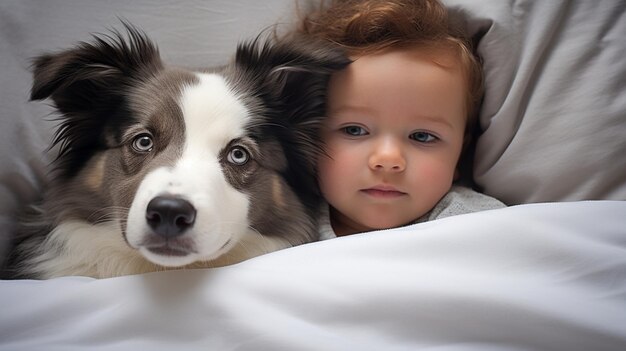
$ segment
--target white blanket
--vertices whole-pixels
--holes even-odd
[[[215,269],[156,273],[99,280],[74,276],[44,281],[0,281],[0,350],[335,350],[626,350],[626,201],[597,201],[525,205],[447,218],[403,228],[339,238],[275,252],[233,266]]]

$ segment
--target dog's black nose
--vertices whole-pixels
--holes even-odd
[[[153,229],[156,234],[166,238],[174,237],[182,234],[190,227],[194,224],[196,214],[196,210],[191,203],[181,198],[170,196],[157,196],[150,201],[147,207],[146,214],[146,219],[149,226]]]

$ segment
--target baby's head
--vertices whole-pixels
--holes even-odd
[[[354,60],[362,56],[387,51],[410,49],[432,54],[433,61],[439,59],[439,53],[455,59],[454,65],[462,70],[466,86],[467,127],[473,127],[483,91],[482,65],[474,54],[471,42],[462,31],[451,23],[447,9],[437,0],[332,0],[322,2],[322,6],[319,10],[311,12],[301,20],[297,32],[334,43],[345,48]]]
[[[456,176],[460,156],[467,144],[476,119],[476,112],[482,93],[482,70],[468,42],[449,28],[447,9],[435,0],[397,0],[391,1],[360,0],[356,1],[337,1],[303,19],[301,30],[305,34],[341,45],[347,50],[354,62],[331,78],[328,95],[328,119],[323,135],[327,152],[319,161],[319,177],[321,190],[331,207],[331,224],[338,235],[399,226],[409,223],[428,213],[450,189]]]

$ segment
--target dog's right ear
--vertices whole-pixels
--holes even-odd
[[[95,36],[92,42],[84,42],[71,49],[57,53],[43,55],[35,59],[33,63],[34,80],[31,93],[31,100],[40,100],[51,98],[60,114],[60,122],[52,145],[60,145],[59,153],[55,163],[63,176],[69,177],[77,171],[91,153],[85,150],[103,149],[108,146],[103,130],[111,123],[127,123],[132,117],[128,112],[127,94],[130,88],[139,84],[146,78],[157,74],[163,67],[157,48],[143,33],[125,22],[126,36],[115,31],[108,35]]]
[[[114,31],[111,35],[94,36],[93,42],[84,42],[71,49],[57,53],[43,55],[36,58],[33,63],[33,74],[34,78],[31,93],[31,100],[42,100],[51,97],[60,112],[70,114],[92,110],[110,102],[110,98],[128,86],[130,80],[135,79],[142,73],[160,69],[162,65],[157,48],[144,34],[129,24],[124,23],[128,36],[127,40],[121,33]]]

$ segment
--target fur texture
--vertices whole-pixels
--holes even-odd
[[[324,116],[326,87],[331,73],[350,63],[342,51],[317,43],[261,41],[257,40],[239,45],[234,60],[224,67],[198,72],[166,66],[161,60],[156,46],[139,30],[126,24],[125,34],[114,32],[62,52],[40,56],[34,62],[33,100],[51,99],[59,113],[60,123],[53,143],[60,151],[53,165],[53,176],[41,202],[31,207],[24,215],[7,271],[11,277],[48,278],[67,275],[107,277],[176,268],[221,266],[280,249],[316,240],[316,211],[321,200],[315,176],[315,161],[321,150],[319,128]]]

